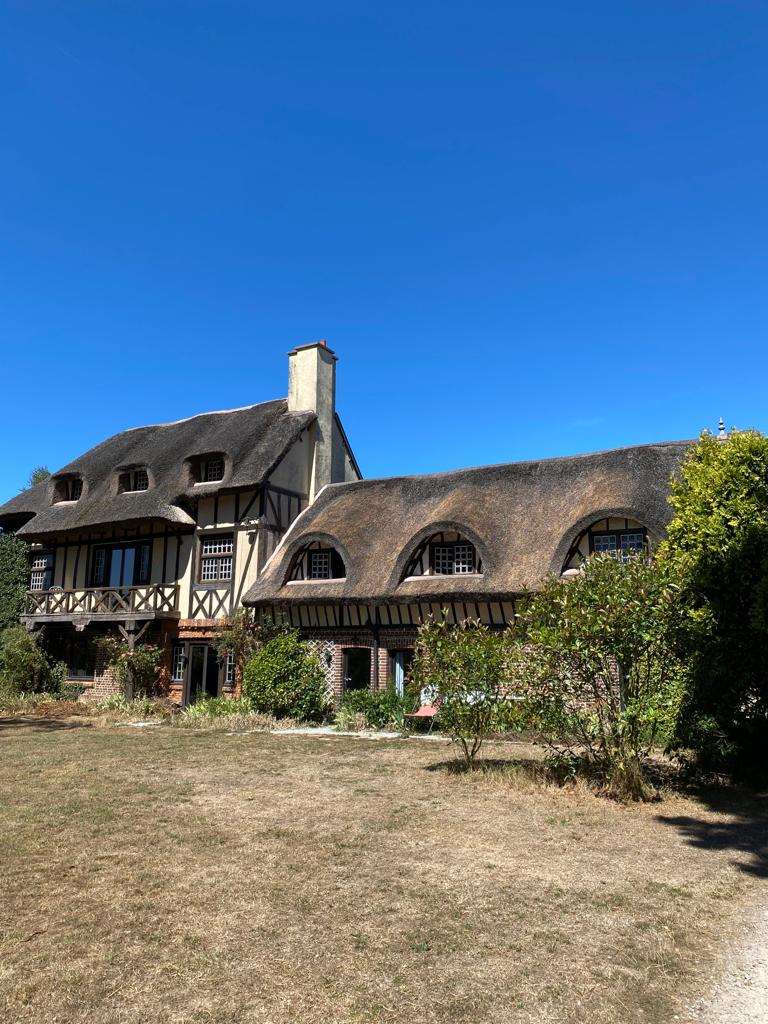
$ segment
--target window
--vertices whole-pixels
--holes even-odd
[[[200,582],[207,583],[227,582],[232,578],[233,556],[233,534],[203,538],[201,549]]]
[[[30,590],[37,591],[49,590],[52,582],[53,566],[53,553],[46,551],[37,551],[32,554],[30,580]]]
[[[119,490],[124,493],[144,491],[149,488],[149,478],[147,470],[143,468],[139,468],[126,471],[121,473],[119,479]]]
[[[54,483],[53,504],[64,502],[74,502],[79,500],[82,494],[83,488],[83,480],[79,477],[64,477],[55,479]]]
[[[231,653],[227,653],[225,661],[225,683],[231,686],[234,682],[235,674],[234,669],[235,665],[234,660],[234,655]]]
[[[452,575],[468,574],[476,572],[475,550],[473,545],[468,543],[454,543],[456,544],[436,545],[433,549],[433,573],[443,575]]]
[[[331,562],[330,551],[320,551],[310,551],[310,571],[309,575],[310,579],[329,579],[331,576]]]
[[[222,480],[224,475],[224,460],[221,458],[214,458],[205,461],[203,477],[204,482],[213,482]]]
[[[91,571],[91,585],[95,587],[129,587],[148,583],[150,579],[151,555],[151,543],[144,543],[96,547],[93,551]]]
[[[180,643],[174,643],[172,650],[171,679],[176,682],[180,682],[184,680],[184,672],[186,660],[185,658],[184,645]]]
[[[594,533],[593,538],[593,549],[595,553],[609,554],[616,558],[625,560],[633,553],[642,552],[646,545],[646,536],[644,530],[625,530],[608,533]]]

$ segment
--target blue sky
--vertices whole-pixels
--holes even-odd
[[[2,363],[0,498],[12,496],[39,462],[56,468],[117,430],[285,395],[287,349],[323,337],[339,354],[338,405],[365,476],[427,471],[693,436],[723,415],[738,427],[768,427],[765,393],[768,368],[768,5],[762,2],[408,3],[120,2],[104,4],[7,0],[0,10],[0,332]]]

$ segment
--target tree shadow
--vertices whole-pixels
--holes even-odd
[[[92,723],[86,720],[65,720],[43,717],[31,716],[29,717],[12,717],[0,718],[0,733],[16,732],[21,730],[46,732],[63,731],[91,727]]]
[[[689,788],[687,794],[700,802],[710,811],[722,816],[721,820],[714,821],[703,817],[657,815],[656,820],[663,824],[676,828],[688,844],[700,849],[716,851],[731,851],[738,855],[730,861],[739,871],[759,877],[768,878],[768,794],[751,792],[735,785],[714,787]]]
[[[463,757],[457,756],[452,759],[439,761],[425,766],[424,770],[430,772],[440,772],[455,775],[474,774],[479,775],[486,774],[523,773],[536,780],[542,780],[548,777],[547,767],[542,760],[524,757],[503,759],[479,757],[471,768]]]

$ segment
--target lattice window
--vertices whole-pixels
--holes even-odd
[[[603,534],[601,535],[595,535],[593,539],[595,553],[612,553],[617,551],[617,536],[614,534]]]
[[[70,491],[70,501],[78,501],[82,495],[83,485],[83,481],[79,477],[71,480],[69,491]]]
[[[94,549],[93,557],[92,580],[94,586],[100,586],[104,584],[105,580],[106,549],[102,547]]]
[[[42,570],[40,571],[35,570],[31,572],[30,583],[30,589],[33,591],[41,591],[46,589],[45,583],[46,583],[47,572]]]
[[[639,552],[643,550],[645,545],[645,540],[643,532],[629,532],[621,535],[621,547],[622,551],[630,551]]]
[[[475,553],[473,545],[469,544],[456,544],[454,548],[454,568],[453,570],[455,574],[463,574],[474,573],[475,569]]]
[[[30,590],[40,591],[50,589],[53,566],[53,553],[49,551],[35,551],[31,557]]]
[[[476,572],[475,550],[473,545],[468,543],[459,543],[444,545],[436,545],[433,550],[433,573],[441,575],[467,574]]]
[[[205,461],[203,479],[206,482],[213,482],[222,480],[224,475],[224,460],[220,458],[213,458]]]
[[[331,576],[331,555],[330,551],[324,551],[311,551],[309,554],[309,575],[310,579],[329,579]]]
[[[185,660],[184,646],[181,644],[174,644],[172,651],[172,658],[171,677],[173,681],[180,682],[184,680]]]
[[[231,686],[234,682],[235,674],[235,668],[234,655],[231,653],[227,653],[225,661],[225,683]]]
[[[434,548],[433,561],[433,569],[435,574],[453,574],[454,559],[453,554],[453,546],[437,546]]]
[[[119,479],[119,489],[123,492],[140,492],[149,489],[149,478],[147,470],[143,468],[139,468],[122,472]]]
[[[217,536],[203,539],[202,544],[200,582],[225,582],[230,580],[232,576],[233,560],[233,534]]]

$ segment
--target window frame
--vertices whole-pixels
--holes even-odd
[[[429,576],[452,576],[461,577],[475,575],[480,575],[478,568],[479,559],[476,545],[468,539],[453,541],[444,541],[430,542],[429,549]],[[457,548],[470,548],[472,553],[472,568],[466,571],[456,572],[456,552]],[[436,567],[438,550],[451,551],[451,572],[438,571]]]
[[[630,551],[637,553],[648,550],[649,544],[647,527],[625,527],[620,529],[588,530],[589,546],[589,554],[614,554],[619,557],[625,551]],[[602,549],[598,550],[595,546],[595,538],[611,536],[616,537],[616,546],[611,549]],[[622,547],[622,537],[638,534],[642,536],[642,546],[638,548]]]
[[[53,582],[53,577],[55,558],[55,552],[51,549],[41,549],[30,553],[30,558],[28,588],[30,592],[40,593],[51,589]],[[39,575],[42,586],[34,585],[35,579]],[[44,565],[35,563],[45,560]]]
[[[119,493],[125,494],[134,493],[142,493],[150,489],[151,482],[148,469],[144,466],[130,468],[119,471],[118,482],[118,487]],[[145,482],[146,486],[135,486],[140,478]]]
[[[212,534],[208,535],[204,534],[199,535],[199,541],[196,578],[195,585],[201,587],[220,588],[226,586],[231,586],[235,578],[235,532],[229,532]],[[209,578],[204,578],[206,563],[223,563],[229,561],[229,576],[221,576],[221,564],[217,565],[216,575]],[[224,549],[219,551],[205,552],[205,544],[210,543],[229,543],[229,550]]]

